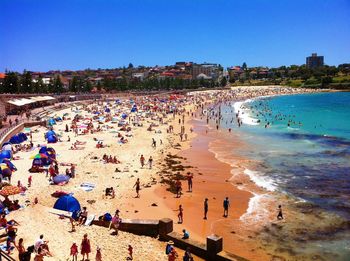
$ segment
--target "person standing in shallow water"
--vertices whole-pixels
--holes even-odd
[[[228,198],[227,196],[223,202],[224,214],[223,216],[225,217],[228,217],[228,210],[230,206],[230,203]]]
[[[278,207],[278,212],[277,219],[279,220],[283,220],[284,219],[282,211],[282,208],[280,204]]]

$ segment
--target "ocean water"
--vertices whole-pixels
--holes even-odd
[[[313,242],[308,242],[314,253],[321,253],[336,254],[333,260],[350,260],[350,235],[349,231],[350,217],[350,92],[337,92],[333,93],[305,94],[260,98],[221,106],[222,126],[226,128],[232,128],[239,133],[241,138],[250,145],[250,149],[238,152],[260,163],[253,169],[246,169],[245,173],[258,185],[269,191],[286,194],[296,202],[306,202],[308,207],[312,206],[312,212],[322,211],[322,224],[329,223],[326,230],[314,231]],[[234,114],[239,112],[243,124],[239,129]],[[319,222],[311,218],[304,223],[306,227],[308,222]]]

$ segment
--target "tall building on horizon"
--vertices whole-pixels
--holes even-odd
[[[317,53],[312,53],[312,55],[308,57],[306,57],[306,67],[312,69],[316,68],[321,67],[324,65],[324,56],[318,56]]]

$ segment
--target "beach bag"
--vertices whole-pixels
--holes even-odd
[[[112,219],[112,217],[110,213],[105,213],[104,216],[104,220],[107,221],[111,221]]]
[[[167,244],[166,249],[165,253],[166,251],[166,255],[169,255],[171,251],[172,247],[171,245]]]

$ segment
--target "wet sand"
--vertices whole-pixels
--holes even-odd
[[[219,131],[211,130],[206,134],[208,127],[203,122],[194,119],[190,123],[194,126],[194,130],[196,137],[192,139],[189,149],[182,151],[177,155],[184,158],[182,165],[194,166],[193,192],[188,192],[187,181],[182,182],[183,194],[179,199],[173,200],[168,198],[176,196],[166,191],[164,186],[158,188],[156,191],[159,197],[164,198],[163,203],[170,209],[175,209],[182,203],[184,210],[184,224],[175,224],[175,230],[180,231],[184,228],[189,230],[192,238],[195,238],[200,241],[204,241],[207,236],[214,233],[223,237],[224,241],[224,250],[231,253],[253,260],[271,260],[265,252],[256,248],[257,246],[251,239],[254,235],[252,231],[247,231],[245,223],[240,220],[240,217],[245,214],[248,208],[249,201],[254,195],[248,191],[240,189],[232,183],[232,165],[218,160],[213,152],[211,152],[211,146],[225,147],[224,141],[218,140],[223,134]],[[229,197],[231,205],[228,218],[223,217],[223,201],[225,197]],[[246,159],[238,157],[233,159],[231,154],[231,159],[237,163],[235,171],[242,173],[244,169],[239,167],[240,163],[245,162]],[[208,219],[204,220],[203,206],[205,197],[209,199],[209,204]],[[241,181],[249,182],[249,178],[243,174]],[[237,141],[235,144],[236,147],[245,145]],[[177,220],[176,216],[177,212],[172,217]]]

